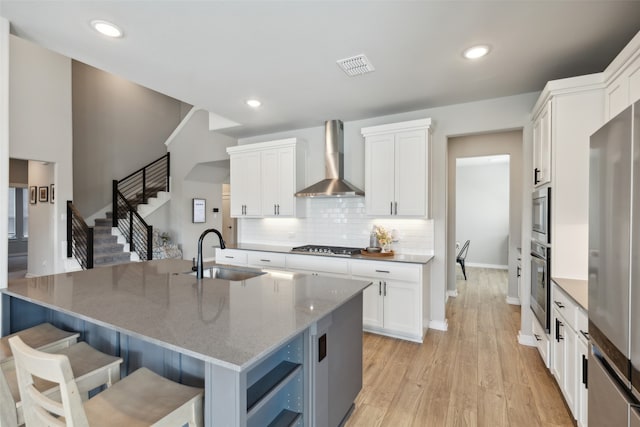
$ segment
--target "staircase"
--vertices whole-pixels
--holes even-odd
[[[118,242],[118,235],[114,235],[112,231],[112,225],[113,221],[111,213],[108,213],[106,218],[100,218],[95,220],[94,233],[94,267],[124,263],[132,261],[130,252],[125,252],[125,244]]]
[[[106,218],[96,218],[94,227],[89,227],[70,200],[68,204],[67,235],[67,258],[75,257],[81,269],[89,269],[94,267],[118,264],[133,261],[152,259],[153,228],[144,221],[145,217],[170,200],[169,187],[169,153],[123,179],[113,181],[112,209],[116,216],[110,212],[106,212]]]

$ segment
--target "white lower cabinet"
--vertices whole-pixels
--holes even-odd
[[[587,426],[587,383],[586,370],[588,354],[587,337],[588,320],[586,312],[572,299],[554,283],[552,289],[552,326],[551,334],[552,344],[552,360],[551,371],[555,377],[566,401],[567,405],[580,426]]]
[[[240,266],[247,266],[248,260],[248,255],[247,251],[234,249],[224,249],[216,248],[216,263]]]
[[[420,266],[414,265],[401,265],[397,263],[353,260],[351,270],[352,279],[372,280],[373,284],[364,291],[363,314],[363,326],[365,330],[414,341],[421,342],[423,337],[422,316],[422,270]]]
[[[577,347],[579,362],[579,378],[577,396],[577,406],[578,408],[576,414],[577,423],[579,427],[586,427],[588,423],[588,353],[589,353],[587,341],[579,336],[577,343]]]
[[[535,317],[533,317],[532,324],[532,328],[534,336],[536,340],[537,348],[546,367],[549,368],[550,366],[550,362],[549,358],[550,352],[550,348],[549,337],[544,329]]]

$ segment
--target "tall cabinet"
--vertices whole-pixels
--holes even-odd
[[[531,176],[533,186],[547,185],[551,187],[551,220],[550,224],[551,244],[551,277],[587,279],[589,188],[589,136],[604,123],[604,104],[603,100],[604,86],[600,75],[589,75],[548,82],[534,107],[532,114],[534,138],[534,171],[538,168],[537,176]]]
[[[429,150],[431,118],[411,121],[363,128],[361,132],[365,139],[365,200],[367,215],[385,216],[428,217],[429,183]]]
[[[294,217],[305,216],[305,200],[295,197],[295,192],[305,186],[306,155],[306,143],[296,138],[287,139],[230,147],[226,151],[230,155],[231,217],[249,218],[278,217]]]

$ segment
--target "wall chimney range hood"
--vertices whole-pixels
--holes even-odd
[[[296,193],[295,197],[351,197],[364,196],[364,192],[354,186],[344,179],[344,156],[343,152],[344,142],[344,129],[343,122],[339,120],[330,120],[325,123],[325,179],[314,184]]]

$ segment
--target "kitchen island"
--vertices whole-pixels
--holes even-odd
[[[3,332],[14,332],[46,320],[62,328],[80,331],[87,342],[103,351],[123,356],[125,373],[145,366],[173,380],[205,387],[205,426],[247,426],[269,425],[273,420],[286,419],[297,425],[336,425],[348,412],[362,384],[362,293],[369,282],[274,271],[244,280],[197,279],[189,274],[192,263],[182,260],[161,260],[141,263],[132,263],[77,272],[24,279],[10,283],[3,292]]]

